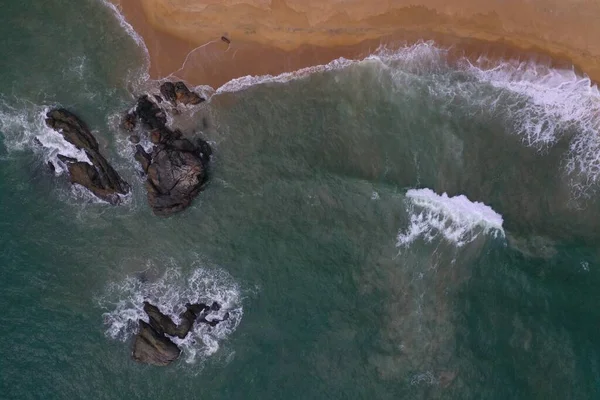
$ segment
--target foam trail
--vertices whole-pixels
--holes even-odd
[[[246,76],[234,79],[224,84],[215,91],[215,94],[236,92],[241,91],[253,86],[271,83],[285,83],[296,80],[306,78],[313,74],[343,69],[353,65],[362,64],[366,65],[375,64],[385,67],[389,67],[393,63],[401,63],[407,67],[424,64],[440,63],[447,51],[435,46],[434,42],[429,41],[427,42],[420,42],[410,46],[406,46],[395,50],[390,50],[383,46],[379,47],[372,55],[360,60],[355,60],[347,59],[342,57],[334,60],[327,64],[308,67],[300,69],[296,71],[283,73],[278,75]]]
[[[435,237],[441,237],[459,247],[471,242],[477,238],[480,233],[489,234],[495,237],[504,236],[502,216],[494,211],[491,207],[479,202],[473,202],[463,195],[449,197],[446,193],[439,195],[429,189],[409,189],[406,194],[406,199],[410,216],[410,225],[406,230],[398,232],[397,241],[397,247],[407,247],[420,237],[430,243]]]
[[[130,71],[127,80],[131,86],[130,89],[133,92],[137,91],[141,87],[150,79],[149,71],[150,61],[149,51],[142,37],[135,30],[131,24],[129,24],[117,6],[108,0],[100,0],[102,4],[111,10],[113,14],[117,19],[120,25],[131,38],[136,42],[137,46],[143,50],[145,62],[141,72],[140,70]]]
[[[178,73],[182,71],[185,67],[191,55],[198,50],[212,43],[216,43],[218,41],[216,40],[212,40],[197,47],[193,49],[187,54],[181,67],[176,71],[171,73],[167,78],[174,76]]]
[[[218,350],[222,341],[235,331],[241,320],[243,313],[240,288],[225,271],[198,267],[186,276],[178,267],[171,267],[158,279],[149,283],[143,277],[128,277],[122,282],[109,285],[106,294],[98,299],[99,305],[109,310],[103,316],[107,327],[106,335],[116,340],[125,341],[136,334],[139,319],[148,322],[148,318],[143,309],[143,301],[148,301],[158,306],[162,312],[169,315],[175,323],[180,323],[179,314],[185,310],[185,303],[211,303],[216,300],[222,307],[218,314],[211,314],[211,318],[222,318],[225,313],[229,312],[229,319],[220,323],[214,328],[204,324],[196,324],[185,339],[172,338],[173,342],[179,345],[188,364],[203,361]]]

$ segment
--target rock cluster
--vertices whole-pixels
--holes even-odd
[[[184,137],[180,130],[172,130],[167,127],[166,110],[162,108],[148,96],[144,95],[138,99],[135,110],[125,116],[122,126],[128,130],[132,130],[136,125],[137,120],[141,121],[145,133],[153,144],[152,152],[148,153],[140,144],[136,145],[135,159],[139,162],[142,169],[147,176],[146,185],[148,202],[155,214],[166,216],[182,210],[189,206],[194,198],[200,191],[207,178],[207,170],[212,152],[207,142],[200,139],[193,141]],[[198,104],[205,99],[192,92],[181,82],[174,83],[167,82],[160,86],[161,93],[165,100],[173,104]],[[139,138],[131,136],[130,140],[134,143],[139,142]],[[155,97],[163,101],[159,95]]]
[[[196,105],[206,100],[197,94],[189,90],[184,83],[180,81],[175,83],[170,82],[166,82],[161,85],[160,90],[161,94],[163,95],[164,99],[170,102],[174,105],[178,103],[186,105]]]
[[[102,155],[99,150],[99,146],[97,141],[83,121],[66,109],[58,108],[49,111],[46,116],[46,124],[61,134],[67,142],[71,143],[77,148],[84,151],[91,163],[84,162],[59,154],[58,159],[67,166],[72,183],[76,183],[90,190],[95,196],[112,204],[117,204],[120,200],[119,195],[125,195],[129,190],[129,186],[119,175]],[[54,170],[54,165],[50,166]]]
[[[206,320],[209,314],[220,310],[220,305],[215,302],[210,306],[201,303],[197,304],[186,304],[186,310],[180,316],[181,322],[179,325],[175,324],[169,316],[162,313],[159,308],[153,305],[148,302],[144,302],[144,310],[149,318],[149,324],[139,319],[139,329],[133,344],[132,358],[137,362],[160,366],[166,366],[178,358],[181,351],[178,347],[169,337],[177,337],[183,340],[192,328],[195,322],[204,323],[213,327],[229,318],[229,314],[227,312],[222,319],[216,319]]]

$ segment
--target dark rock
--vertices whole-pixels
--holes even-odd
[[[153,144],[157,144],[161,143],[162,139],[162,135],[160,130],[156,129],[151,132],[150,133],[150,140]]]
[[[63,154],[58,154],[57,157],[60,161],[66,164],[71,163],[77,162],[78,160],[74,158],[62,155]]]
[[[184,152],[193,152],[197,151],[197,147],[188,140],[186,139],[177,139],[169,141],[169,146],[173,149],[178,150]]]
[[[152,152],[148,154],[140,148],[136,147],[135,159],[141,164],[142,168],[148,175],[145,185],[148,193],[148,201],[156,215],[168,215],[182,210],[190,205],[192,200],[199,192],[207,177],[207,169],[212,152],[208,143],[201,140],[193,142],[183,137],[182,131],[177,130],[171,131],[166,125],[166,116],[159,106],[150,100],[148,96],[141,96],[138,100],[135,113],[149,131],[149,139],[154,145]],[[160,88],[162,96],[168,101],[179,101],[185,104],[196,104],[198,100],[194,96],[199,97],[194,93],[189,91],[183,82],[172,83],[164,82]]]
[[[161,151],[153,152],[152,162],[148,169],[148,187],[153,188],[148,191],[148,201],[156,215],[168,215],[182,210],[189,206],[192,200],[199,192],[206,176],[205,168],[201,159],[195,153],[184,151],[171,147],[167,144]]]
[[[47,162],[48,168],[49,168],[51,172],[55,172],[55,168],[54,164],[50,161]]]
[[[125,115],[123,119],[122,124],[123,129],[124,129],[129,132],[133,131],[136,125],[137,119],[136,121],[136,116],[134,112],[130,112]]]
[[[198,317],[206,308],[198,304],[192,305],[186,304],[186,311],[180,314],[181,323],[177,326],[170,317],[164,314],[155,306],[147,302],[144,302],[144,310],[149,317],[150,324],[155,331],[161,334],[167,334],[171,336],[176,336],[182,339],[186,337],[189,332],[192,328],[195,321]]]
[[[219,319],[207,320],[206,317],[202,316],[199,318],[199,322],[207,324],[211,326],[211,327],[215,327],[217,325],[221,322],[228,320],[230,316],[228,312],[227,311],[222,319]]]
[[[206,100],[194,92],[190,91],[184,83],[180,81],[175,83],[175,93],[177,102],[187,105],[187,104],[196,105]]]
[[[132,358],[137,362],[160,366],[164,366],[168,365],[179,357],[181,351],[172,341],[156,331],[152,326],[140,320],[138,333],[135,337],[133,347]]]
[[[137,115],[145,126],[152,130],[157,129],[163,128],[167,122],[166,117],[162,110],[153,102],[145,95],[139,98],[137,103],[136,110]]]
[[[228,44],[230,44],[231,43],[230,38],[229,40],[226,36],[222,36],[221,39],[224,42]]]
[[[98,151],[98,143],[91,133],[87,126],[73,114],[65,109],[53,109],[47,113],[46,124],[50,127],[59,132],[66,140],[80,149]]]
[[[81,162],[67,156],[58,157],[62,162],[66,163],[71,177],[71,182],[82,185],[98,197],[112,204],[116,204],[120,201],[119,194],[126,194],[130,187],[117,173],[99,151],[98,143],[85,124],[75,115],[64,109],[53,109],[47,113],[46,124],[58,132],[69,142],[79,149],[84,150],[91,163]]]
[[[175,104],[177,97],[175,90],[175,85],[171,82],[164,82],[160,87],[160,91],[165,100]]]
[[[183,133],[178,129],[177,129],[173,131],[171,137],[174,139],[179,139],[183,137]]]
[[[163,98],[162,97],[158,95],[154,95],[154,97],[159,104],[163,102]]]
[[[212,149],[209,144],[205,141],[199,138],[196,140],[198,151],[198,153],[204,165],[208,165],[210,158],[212,154]]]
[[[129,136],[129,141],[133,144],[138,144],[140,141],[140,137],[137,135],[133,135]]]
[[[134,157],[140,164],[144,172],[147,173],[149,167],[151,162],[151,156],[146,152],[142,146],[138,144],[137,146],[136,144],[136,152],[134,156]]]
[[[160,366],[166,366],[178,358],[180,354],[180,349],[165,335],[176,336],[182,339],[186,337],[196,321],[207,324],[213,327],[229,318],[229,313],[227,312],[222,319],[216,319],[206,320],[206,313],[220,309],[220,305],[216,302],[210,307],[203,303],[195,304],[186,304],[186,310],[180,316],[181,322],[177,326],[170,317],[162,313],[159,308],[146,301],[144,303],[144,310],[149,318],[149,324],[139,319],[139,330],[134,340],[132,357],[135,361],[148,364]]]
[[[206,311],[207,311],[211,308],[206,305],[207,304],[200,303],[196,304],[192,304],[186,303],[186,309],[190,310],[197,316],[199,316]]]
[[[176,336],[177,326],[170,317],[164,314],[155,306],[147,302],[144,302],[144,312],[149,316],[149,320],[150,324],[154,330],[160,334],[168,334],[172,336]]]

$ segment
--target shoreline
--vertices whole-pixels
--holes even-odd
[[[163,9],[152,10],[153,6],[162,6],[162,0],[113,0],[126,19],[143,39],[149,52],[150,60],[149,74],[152,79],[160,79],[171,75],[195,85],[208,85],[216,89],[233,79],[245,76],[276,75],[318,65],[324,65],[338,58],[363,59],[382,46],[392,50],[419,42],[433,40],[438,47],[450,49],[450,58],[465,56],[470,59],[486,56],[492,59],[532,61],[559,68],[574,69],[579,75],[587,75],[594,82],[600,81],[600,40],[595,48],[582,51],[579,45],[568,46],[532,36],[509,35],[501,25],[498,31],[498,16],[477,15],[476,20],[448,15],[436,10],[423,7],[407,7],[353,21],[324,21],[326,25],[347,27],[327,30],[327,35],[323,36],[323,28],[312,33],[306,28],[280,33],[283,29],[278,26],[272,27],[258,37],[231,29],[219,36],[214,27],[190,29],[188,18],[176,10],[170,15]],[[158,25],[149,16],[158,11],[182,32],[164,28],[166,24]],[[293,21],[298,16],[288,8],[275,16],[285,21],[305,25],[306,21]],[[286,7],[284,0],[274,0],[271,9]],[[234,5],[217,12],[223,12],[247,5]],[[586,31],[583,42],[594,36]],[[230,27],[235,26],[237,16],[233,15]],[[220,40],[225,35],[232,43]],[[193,19],[200,15],[192,13],[188,16]],[[212,0],[195,0],[197,4]],[[405,23],[401,29],[395,28],[401,23]],[[367,27],[361,29],[356,27],[361,24]],[[414,22],[406,24],[407,18]],[[207,13],[214,18],[214,13]],[[241,2],[245,0],[229,0]]]

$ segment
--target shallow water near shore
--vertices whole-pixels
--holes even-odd
[[[152,216],[126,134],[118,129],[118,117],[142,92],[156,90],[158,83],[146,81],[147,55],[109,6],[99,1],[68,2],[55,0],[42,4],[11,4],[0,18],[0,54],[8,55],[0,68],[0,298],[2,329],[0,397],[8,399],[122,399],[184,396],[195,398],[415,398],[496,399],[519,398],[595,398],[598,394],[597,286],[600,282],[598,175],[598,136],[600,96],[590,81],[571,72],[524,62],[448,61],[446,51],[429,42],[378,54],[358,62],[343,60],[285,76],[242,78],[217,89],[203,88],[211,100],[176,117],[173,123],[208,139],[214,150],[210,184],[187,211],[168,218]],[[70,186],[65,175],[52,173],[45,166],[65,144],[43,125],[43,110],[58,105],[68,107],[88,122],[108,159],[133,188],[123,204],[113,208]],[[143,299],[152,299],[166,312],[176,315],[185,302],[217,299],[233,317],[218,329],[199,328],[181,344],[183,356],[168,369],[138,365],[130,359],[131,343]],[[47,147],[39,149],[32,140],[37,137]]]

